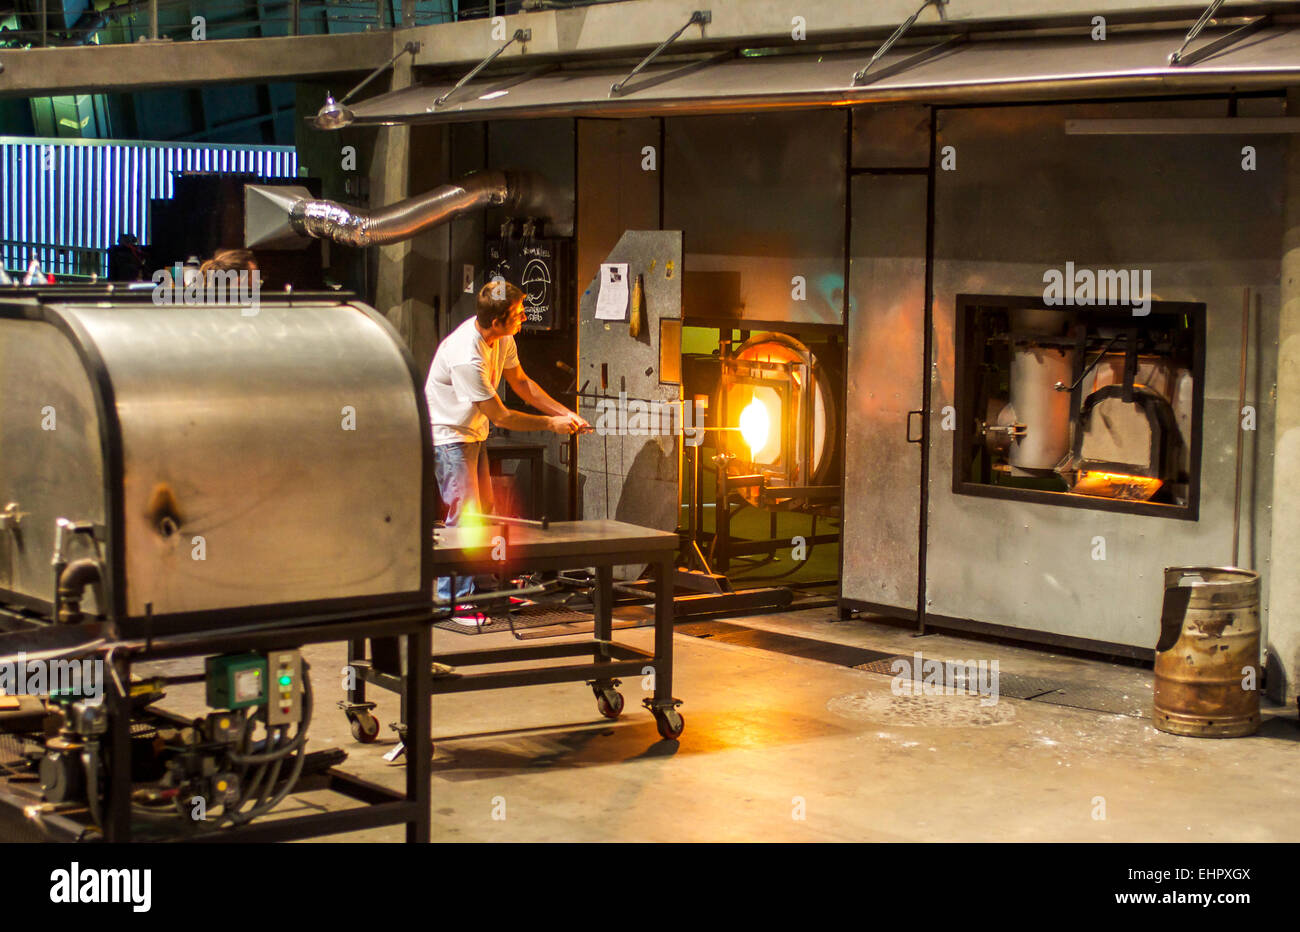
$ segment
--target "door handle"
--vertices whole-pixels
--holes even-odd
[[[906,429],[906,439],[908,443],[921,443],[924,438],[924,410],[913,410],[907,412]],[[912,434],[912,419],[914,415],[922,418],[920,426],[922,431],[914,438]]]

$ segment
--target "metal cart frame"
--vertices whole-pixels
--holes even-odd
[[[678,535],[611,520],[552,522],[545,527],[513,522],[481,528],[439,528],[432,559],[434,576],[525,573],[591,567],[596,569],[594,641],[505,647],[425,654],[424,671],[428,671],[430,659],[457,667],[457,675],[431,678],[432,695],[564,682],[585,682],[593,689],[601,715],[617,719],[624,705],[619,678],[653,674],[653,696],[644,700],[663,739],[677,739],[684,729],[679,700],[673,697],[673,591]],[[613,567],[648,563],[655,568],[655,644],[653,653],[612,640]],[[355,685],[344,707],[359,741],[373,740],[379,729],[359,731],[355,723],[374,706],[365,699],[366,682],[390,691],[404,692],[404,675],[375,668],[374,642],[370,658],[365,657],[365,641],[354,638],[349,645],[348,663],[356,670]],[[522,661],[590,656],[590,662],[477,673],[459,673],[461,668]],[[404,704],[402,720],[407,733],[416,728],[415,741],[424,737]],[[407,648],[408,672],[416,656]],[[420,755],[414,743],[410,752]],[[494,549],[503,558],[493,559]]]
[[[329,789],[366,804],[352,809],[285,818],[266,818],[241,827],[176,835],[177,842],[270,842],[295,840],[398,824],[405,825],[407,843],[430,841],[431,780],[429,722],[430,697],[429,680],[430,627],[435,618],[426,608],[372,617],[337,617],[312,624],[280,625],[257,631],[214,631],[211,635],[145,642],[136,650],[117,649],[109,658],[118,681],[128,684],[131,665],[149,660],[201,656],[231,652],[296,649],[308,644],[337,643],[357,637],[407,637],[408,665],[416,673],[403,681],[403,704],[414,732],[412,737],[414,760],[408,763],[405,792],[398,792],[332,768],[326,773]],[[109,842],[131,841],[131,717],[128,697],[118,696],[110,675],[105,697],[110,717],[106,748],[103,840]],[[6,785],[0,782],[0,827],[16,818],[30,826],[24,808],[41,800],[22,784]],[[80,820],[57,814],[39,819],[49,841],[79,841],[88,826]]]

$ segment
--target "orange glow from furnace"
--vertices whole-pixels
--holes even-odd
[[[767,443],[770,430],[770,420],[767,408],[756,396],[740,415],[739,426],[743,439],[750,449],[752,458],[756,457],[759,450],[763,449]]]
[[[1162,486],[1162,479],[1096,471],[1081,471],[1072,492],[1117,499],[1135,501],[1148,501]]]

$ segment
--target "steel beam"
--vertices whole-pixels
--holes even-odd
[[[478,63],[500,46],[502,37],[487,18],[426,26],[335,35],[168,42],[0,51],[0,96],[50,96],[86,92],[118,92],[168,86],[265,82],[370,70],[411,39],[423,43],[415,65],[453,69]],[[803,38],[797,40],[789,4],[772,0],[720,0],[709,5],[713,17],[705,37],[685,35],[673,44],[684,52],[748,46],[798,45],[802,41],[863,41],[884,38],[915,9],[915,0],[879,0],[870,4],[847,4],[840,0],[802,0],[798,8]],[[500,57],[503,63],[517,59],[566,61],[609,55],[643,54],[654,47],[655,37],[669,34],[698,8],[700,0],[633,0],[507,16],[507,30],[529,29],[533,37],[524,52],[516,46]],[[1194,20],[1201,6],[1180,0],[989,0],[951,10],[941,31],[1013,28],[1069,28],[1103,15],[1113,25],[1142,22],[1184,25]],[[1286,7],[1284,3],[1226,0],[1218,12],[1220,19],[1251,16]],[[913,27],[918,35],[935,33],[935,23]]]
[[[532,60],[551,55],[569,60],[603,54],[644,54],[679,27],[702,5],[701,0],[631,0],[624,2],[506,16],[507,35],[494,34],[489,20],[477,19],[417,28],[412,33],[424,43],[417,66],[471,66],[492,52],[515,28],[531,29],[533,38],[524,57]],[[795,7],[779,0],[720,0],[707,4],[712,16],[706,35],[687,33],[673,43],[674,52],[751,45],[796,45],[794,15],[802,19],[805,40],[883,39],[915,11],[917,0],[874,0],[870,3],[846,3],[842,0],[803,0]],[[985,0],[949,6],[944,29],[1065,26],[1086,30],[1094,16],[1103,16],[1113,25],[1138,21],[1157,21],[1185,29],[1200,13],[1204,4],[1192,0]],[[1219,19],[1258,15],[1271,5],[1245,0],[1227,0],[1218,12]],[[937,24],[927,21],[910,30],[919,35],[934,34]],[[514,49],[503,60],[522,57]]]
[[[402,43],[395,43],[395,32],[371,32],[326,36],[274,37],[247,39],[165,42],[57,48],[0,50],[0,97],[31,97],[65,95],[80,92],[123,92],[157,87],[301,80],[319,76],[369,71],[389,59]]]

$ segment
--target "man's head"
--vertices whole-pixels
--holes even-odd
[[[258,266],[254,255],[250,250],[242,249],[224,249],[216,252],[212,258],[201,264],[200,271],[205,273],[209,271],[258,271]]]
[[[486,283],[480,291],[477,298],[477,323],[482,330],[497,337],[517,334],[527,316],[523,308],[524,293],[513,284],[498,278]]]

